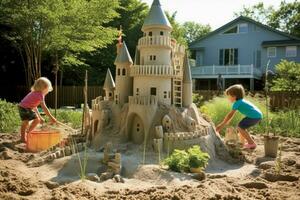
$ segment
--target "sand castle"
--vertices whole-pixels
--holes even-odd
[[[137,144],[143,144],[152,145],[157,152],[160,149],[166,151],[171,151],[175,148],[183,149],[195,144],[199,144],[203,143],[203,148],[211,154],[215,153],[214,147],[209,147],[204,144],[210,140],[207,136],[214,137],[211,141],[212,145],[217,140],[222,147],[222,143],[215,134],[211,124],[203,119],[197,108],[192,101],[192,84],[191,71],[187,54],[184,46],[180,45],[171,37],[172,27],[165,14],[162,8],[159,0],[154,0],[148,15],[146,18],[142,27],[143,37],[139,39],[135,55],[134,62],[129,53],[125,42],[120,41],[117,45],[117,55],[114,63],[116,67],[115,82],[109,69],[108,69],[103,88],[105,91],[105,97],[98,97],[92,101],[92,125],[90,138],[94,146],[103,146],[106,141],[114,141],[123,142],[128,141]]]

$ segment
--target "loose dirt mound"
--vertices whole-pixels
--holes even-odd
[[[17,147],[17,136],[0,135],[0,147],[2,147],[2,153],[7,152],[8,157],[0,157],[0,199],[7,200],[25,200],[59,200],[63,199],[68,200],[80,200],[95,199],[111,200],[115,199],[130,200],[177,200],[181,199],[210,200],[214,200],[221,199],[225,200],[246,199],[252,200],[261,199],[279,200],[283,199],[294,200],[300,199],[300,158],[299,139],[284,138],[281,142],[282,146],[282,156],[281,169],[279,173],[275,170],[276,162],[271,158],[265,158],[263,155],[263,143],[260,137],[255,138],[258,143],[258,148],[252,152],[243,152],[248,161],[254,164],[247,164],[243,166],[231,165],[220,165],[220,163],[216,163],[215,168],[207,170],[206,179],[199,181],[191,178],[191,176],[163,170],[157,165],[145,165],[134,168],[134,172],[130,178],[125,178],[125,183],[117,183],[112,179],[100,183],[92,182],[87,180],[82,182],[78,179],[70,179],[70,182],[58,183],[53,182],[49,188],[48,180],[52,181],[60,175],[69,175],[63,170],[69,167],[75,168],[78,164],[76,157],[67,157],[56,160],[52,163],[36,168],[28,168],[25,163],[36,155],[19,152]],[[97,169],[100,164],[100,152],[94,152],[95,155],[90,154],[90,164],[89,169]],[[131,158],[130,150],[123,157]],[[129,158],[128,162],[133,162]]]

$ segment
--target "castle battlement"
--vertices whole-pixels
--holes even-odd
[[[100,110],[100,102],[104,100],[105,99],[101,96],[97,97],[93,100],[92,101],[91,106],[92,104],[92,110]]]
[[[177,53],[184,55],[185,53],[185,47],[183,45],[177,44],[176,44],[173,49],[174,52]]]
[[[172,47],[171,38],[167,36],[147,36],[139,39],[138,44],[138,48],[151,46],[166,47],[171,49]]]
[[[129,105],[157,105],[158,101],[158,100],[157,96],[152,96],[153,95],[149,96],[129,96]]]
[[[169,133],[165,133],[164,136],[164,140],[167,141],[175,141],[186,140],[190,140],[202,137],[208,134],[208,130],[205,128],[203,128],[203,129],[190,132],[183,132]]]
[[[131,67],[130,71],[130,75],[133,76],[153,76],[160,77],[158,76],[165,77],[178,77],[182,76],[182,73],[178,72],[175,71],[172,66],[168,65],[135,65]]]

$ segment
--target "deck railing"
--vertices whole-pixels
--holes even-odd
[[[261,74],[260,70],[252,65],[233,65],[223,66],[225,65],[220,66],[218,65],[206,66],[192,67],[192,74],[196,76],[199,75],[220,75],[218,74],[225,75],[257,75]]]

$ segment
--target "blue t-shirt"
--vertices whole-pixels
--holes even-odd
[[[238,99],[240,100],[235,101],[232,106],[232,110],[237,110],[244,115],[249,118],[257,119],[261,119],[263,116],[261,111],[254,105],[250,102],[246,100],[242,99]]]

